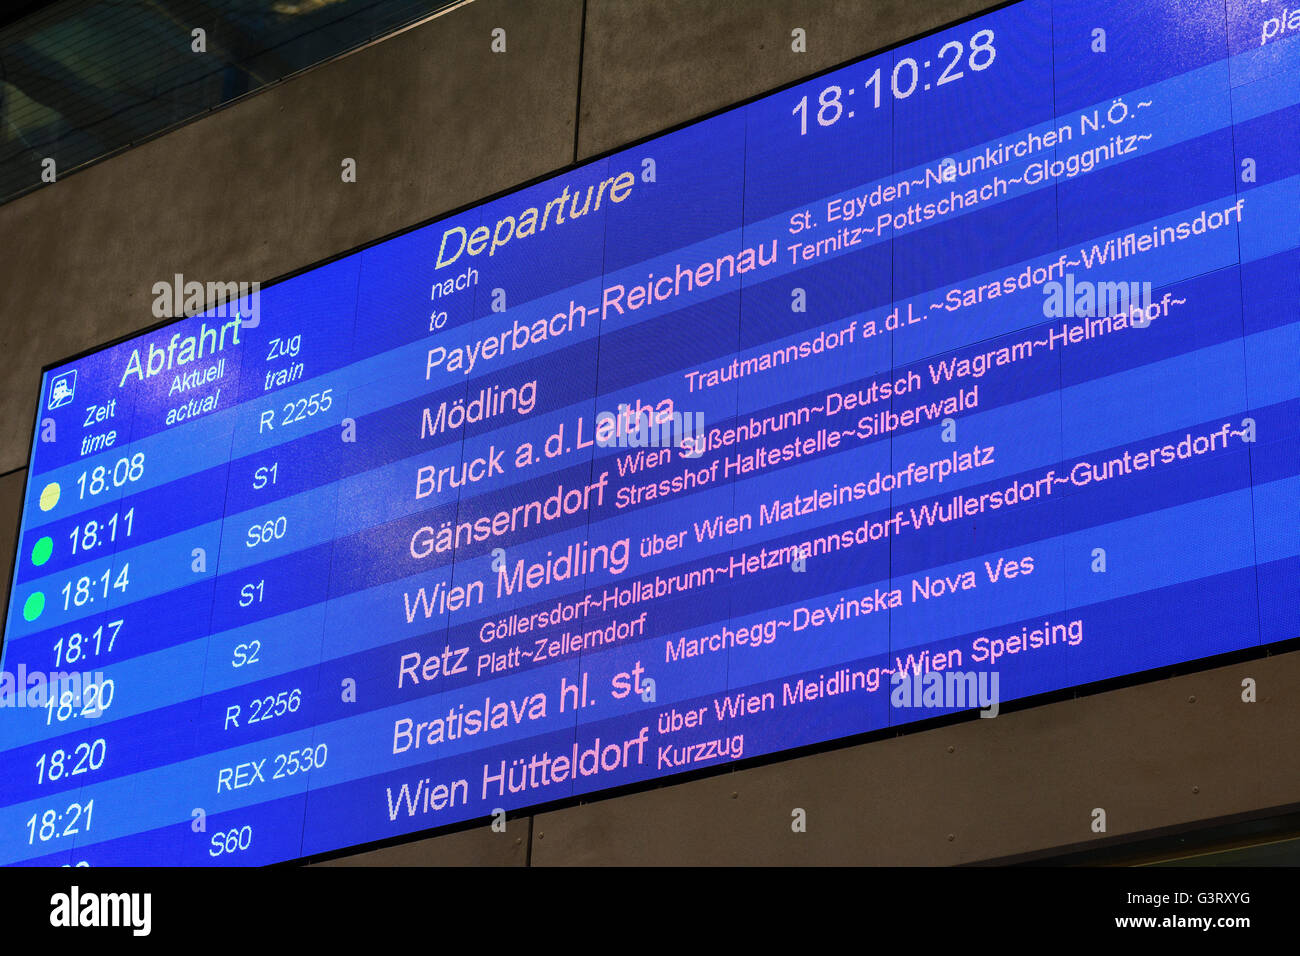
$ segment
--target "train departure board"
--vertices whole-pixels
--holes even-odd
[[[0,863],[244,865],[294,860],[969,710],[994,718],[1001,703],[1300,637],[1300,10],[1278,0],[1024,0],[584,164],[261,288],[164,275],[153,293],[189,316],[45,370],[35,421],[0,673]]]

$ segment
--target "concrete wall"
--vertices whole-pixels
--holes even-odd
[[[177,272],[206,280],[265,281],[533,177],[991,6],[979,0],[585,0],[474,0],[396,36],[316,69],[0,208],[0,352],[9,359],[0,390],[0,586],[6,589],[40,366],[151,324],[152,284]],[[758,767],[511,821],[504,835],[477,828],[331,861],[335,864],[810,863],[956,863],[1031,856],[1300,803],[1293,756],[1300,726],[1300,652]],[[1259,681],[1260,703],[1240,702],[1241,677]],[[508,54],[490,53],[490,30],[507,29]],[[358,183],[340,182],[342,159],[357,160]],[[808,833],[791,833],[792,809],[808,812]],[[790,51],[793,28],[807,31],[808,53]],[[1107,810],[1108,832],[1091,831],[1096,807]]]

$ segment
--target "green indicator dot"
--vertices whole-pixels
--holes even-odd
[[[23,610],[24,619],[29,622],[33,621],[39,617],[43,612],[45,604],[45,598],[42,592],[38,591],[32,593],[27,599],[24,605]]]
[[[37,541],[32,550],[31,558],[33,565],[40,566],[47,562],[52,555],[53,547],[52,537],[44,536]]]

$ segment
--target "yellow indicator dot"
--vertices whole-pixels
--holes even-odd
[[[58,482],[51,482],[42,490],[39,500],[39,505],[41,510],[47,512],[54,508],[57,504],[60,498],[61,490]]]

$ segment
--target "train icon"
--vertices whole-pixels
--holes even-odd
[[[53,380],[47,408],[53,410],[69,403],[73,400],[75,392],[76,376],[76,370],[74,369],[59,375]]]

